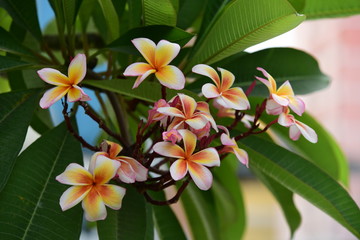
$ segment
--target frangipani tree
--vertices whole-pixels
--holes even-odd
[[[83,221],[96,222],[99,239],[154,239],[154,230],[160,239],[241,239],[246,225],[245,208],[237,174],[237,167],[248,168],[271,191],[281,206],[292,236],[300,225],[301,218],[293,200],[293,193],[298,194],[325,212],[356,236],[360,237],[360,210],[347,191],[348,175],[347,162],[339,147],[327,131],[314,119],[305,112],[306,106],[297,94],[307,94],[328,86],[329,79],[320,69],[315,59],[305,52],[288,48],[272,48],[249,54],[244,49],[293,29],[307,19],[346,16],[359,13],[360,5],[358,1],[278,0],[234,0],[230,1],[152,0],[48,0],[56,16],[51,24],[57,28],[40,29],[35,1],[0,0],[0,69],[1,73],[0,140],[0,239],[79,239]],[[170,205],[178,201],[182,203],[190,232],[185,234]],[[42,136],[21,152],[29,126]],[[56,125],[52,119],[59,112],[63,123]],[[85,115],[97,126],[89,125],[83,120]],[[83,154],[88,156],[88,166],[84,167]]]

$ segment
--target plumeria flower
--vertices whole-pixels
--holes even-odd
[[[185,124],[196,130],[204,128],[209,121],[213,128],[217,131],[217,127],[215,122],[209,111],[208,103],[202,102],[197,103],[193,98],[184,94],[178,94],[180,101],[179,108],[175,107],[161,107],[157,109],[158,112],[169,116],[174,117],[171,123],[168,127],[169,130],[173,129],[180,129],[185,128]]]
[[[307,125],[295,119],[294,115],[289,114],[289,110],[287,110],[279,115],[278,122],[281,126],[289,127],[289,138],[295,141],[299,139],[300,135],[303,135],[306,139],[312,143],[316,143],[318,141],[318,137],[315,131]]]
[[[148,111],[148,119],[147,123],[148,125],[155,121],[160,121],[161,125],[160,123],[161,126],[166,125],[166,121],[168,116],[164,114],[158,112],[157,109],[161,107],[170,107],[170,105],[163,99],[161,99],[156,102],[155,103],[153,108]]]
[[[91,100],[90,98],[78,85],[84,78],[86,74],[86,56],[83,54],[78,54],[70,63],[68,70],[68,76],[66,76],[59,71],[55,69],[49,68],[44,68],[38,71],[37,72],[41,79],[48,83],[57,86],[46,91],[40,101],[40,106],[44,109],[48,108],[57,101],[67,94],[67,98],[69,102],[82,101],[86,101]]]
[[[120,164],[119,162],[111,160],[101,155],[93,159],[88,170],[76,163],[71,163],[62,174],[58,175],[55,179],[64,184],[73,185],[63,193],[60,199],[60,205],[63,211],[67,210],[82,201],[82,207],[85,212],[85,218],[89,221],[96,221],[105,219],[107,215],[106,206],[116,210],[120,209],[122,204],[122,200],[127,190],[119,186],[108,184],[109,181],[115,176]]]
[[[147,180],[147,176],[148,170],[136,160],[133,158],[125,156],[116,156],[121,152],[122,148],[119,144],[109,141],[105,141],[109,149],[105,152],[98,152],[94,154],[93,159],[99,156],[103,156],[109,159],[114,160],[120,163],[120,165],[117,171],[117,175],[122,182],[129,183],[133,183],[136,181],[140,182]]]
[[[267,80],[263,78],[259,77],[255,77],[268,87],[270,94],[270,99],[274,100],[275,101],[270,103],[272,104],[276,103],[282,106],[288,106],[297,114],[301,116],[302,114],[305,110],[305,104],[299,97],[295,96],[292,88],[289,81],[284,82],[278,89],[277,86],[276,82],[273,77],[262,68],[258,67],[257,70],[261,71],[263,74],[267,79]],[[267,105],[267,111],[269,114],[276,115],[274,111],[269,110],[270,104],[269,102]],[[276,107],[272,105],[271,107],[272,109],[276,108]]]
[[[147,63],[142,62],[134,63],[129,66],[125,69],[124,76],[138,76],[132,88],[138,87],[140,83],[150,75],[150,74],[155,73],[156,78],[158,79],[163,86],[173,89],[179,90],[184,88],[185,78],[181,70],[174,66],[168,65],[178,54],[180,50],[180,46],[178,44],[169,42],[170,41],[162,40],[156,45],[152,40],[145,38],[137,38],[132,40],[132,42],[142,55],[146,59]]]
[[[206,83],[202,88],[203,95],[207,98],[215,98],[215,101],[220,105],[226,108],[232,108],[238,110],[245,110],[250,108],[249,102],[243,90],[239,87],[229,88],[234,84],[235,77],[232,73],[227,70],[220,68],[218,68],[221,74],[221,79],[216,71],[211,67],[207,65],[203,64],[199,64],[191,68],[193,72],[206,76],[212,79],[215,84]]]
[[[208,167],[220,166],[220,161],[218,153],[215,148],[207,148],[198,152],[193,153],[195,149],[196,145],[196,137],[193,133],[188,130],[183,129],[178,131],[182,137],[184,145],[184,149],[178,145],[167,142],[159,142],[154,145],[153,150],[160,155],[177,159],[170,167],[170,173],[172,178],[176,181],[180,180],[184,178],[188,172],[195,183],[201,190],[207,190],[211,187],[213,178],[211,173]]]
[[[176,129],[171,129],[170,131],[166,131],[162,133],[162,136],[164,141],[169,141],[173,143],[171,144],[176,144],[174,143],[181,141],[182,137]]]
[[[229,152],[235,154],[239,161],[247,167],[249,163],[248,156],[247,152],[242,149],[239,148],[234,138],[230,138],[230,134],[227,128],[222,126],[217,126],[225,132],[224,134],[223,132],[220,138],[221,142],[224,146],[224,147],[221,151],[222,153]]]

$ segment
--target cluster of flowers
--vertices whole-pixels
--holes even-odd
[[[203,190],[207,190],[211,187],[213,179],[210,168],[220,165],[220,155],[227,153],[233,153],[241,163],[248,167],[248,156],[245,150],[239,148],[234,137],[232,138],[229,131],[226,127],[217,125],[210,111],[208,103],[212,98],[214,107],[218,109],[218,116],[235,118],[236,112],[250,109],[250,105],[246,95],[240,87],[232,87],[235,77],[232,73],[219,67],[220,77],[216,70],[207,65],[200,64],[193,67],[193,72],[209,78],[215,83],[207,83],[202,88],[202,94],[209,100],[197,102],[194,98],[180,93],[168,101],[160,99],[149,112],[146,128],[154,123],[159,123],[162,128],[162,141],[154,142],[151,150],[159,156],[171,159],[169,171],[172,179],[176,181],[183,179],[189,175],[196,185]],[[119,144],[105,140],[101,146],[101,151],[96,153],[92,156],[88,170],[78,164],[72,163],[56,179],[63,184],[74,185],[61,195],[60,204],[62,210],[67,210],[82,201],[82,206],[87,220],[92,221],[100,220],[106,217],[106,206],[115,209],[120,209],[126,189],[109,183],[112,178],[124,183],[145,182],[150,176],[147,168],[143,166],[142,161],[128,156],[117,156],[123,150]],[[184,88],[185,82],[185,77],[179,68],[168,64],[177,56],[180,50],[180,45],[163,40],[156,45],[153,41],[143,38],[139,38],[132,41],[147,62],[134,63],[127,67],[124,76],[137,76],[133,89],[137,87],[153,72],[162,85],[168,88],[180,90]],[[256,77],[269,88],[270,95],[266,103],[266,113],[273,115],[278,115],[278,124],[290,128],[290,139],[297,140],[301,134],[312,143],[317,141],[317,135],[311,128],[295,119],[290,113],[290,109],[300,116],[305,110],[304,102],[299,98],[295,96],[289,82],[285,82],[278,90],[275,81],[263,68],[257,68],[264,74],[267,79]],[[86,59],[84,54],[78,54],[70,63],[67,77],[55,69],[45,68],[38,71],[39,76],[46,82],[56,86],[45,93],[40,102],[41,108],[47,108],[64,96],[71,102],[80,101],[86,101],[91,100],[78,85],[84,78],[86,74]],[[249,128],[254,118],[243,114],[240,120]],[[217,147],[208,147],[215,137],[219,137],[222,145]],[[215,129],[215,134],[210,135],[211,129]]]

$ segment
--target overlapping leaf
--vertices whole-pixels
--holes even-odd
[[[177,17],[175,6],[173,4],[171,0],[164,0],[160,1],[156,0],[143,0],[143,5],[144,19],[145,25],[162,25],[175,26]]]

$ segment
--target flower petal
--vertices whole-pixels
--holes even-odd
[[[136,179],[136,174],[134,170],[129,163],[128,163],[124,161],[119,160],[121,163],[120,168],[119,166],[118,171],[117,173],[120,180],[125,183],[134,183]]]
[[[148,71],[152,69],[154,69],[150,64],[141,62],[137,62],[130,65],[126,68],[123,74],[125,76],[139,76],[143,75]]]
[[[153,150],[157,153],[163,156],[175,158],[184,158],[184,150],[179,146],[175,144],[173,144],[169,142],[158,142],[160,143],[156,143],[153,147]]]
[[[109,158],[114,159],[115,159],[118,154],[122,151],[123,147],[120,145],[114,142],[110,141],[106,141],[106,144],[107,142],[109,148],[108,150],[109,154]]]
[[[114,185],[108,184],[104,184],[102,185],[96,186],[96,189],[105,205],[115,210],[119,210],[120,209],[122,204],[122,200],[126,192],[126,189],[122,187]]]
[[[245,94],[241,88],[237,87],[235,87],[223,92],[222,97],[228,108],[232,108],[238,110],[245,110],[250,108],[250,105],[248,100]]]
[[[94,181],[97,184],[102,184],[106,183],[110,180],[116,175],[117,171],[120,166],[120,162],[112,160],[102,155],[99,155],[96,159],[93,175]]]
[[[161,68],[169,64],[178,54],[180,50],[180,45],[175,43],[172,43],[166,40],[162,40],[157,44],[155,52],[155,65],[157,68]]]
[[[266,110],[267,114],[272,115],[280,115],[283,111],[283,106],[279,104],[274,100],[272,99],[268,99],[266,103]]]
[[[283,126],[288,127],[295,124],[295,120],[293,116],[294,115],[283,113],[282,112],[279,116],[278,121],[279,124]]]
[[[198,114],[198,115],[184,121],[189,125],[189,126],[197,130],[204,128],[208,122],[208,120],[200,114]]]
[[[215,85],[208,83],[206,84],[204,84],[202,88],[202,94],[207,98],[216,98],[216,97],[220,96],[220,94],[217,87]]]
[[[188,160],[205,166],[211,167],[216,166],[220,166],[220,159],[218,153],[216,149],[211,147],[212,148],[207,148],[196,153],[192,155]]]
[[[158,112],[169,116],[177,117],[181,118],[185,118],[184,114],[178,109],[174,107],[161,107],[157,109]]]
[[[305,109],[305,104],[301,98],[297,97],[288,97],[289,99],[289,106],[296,114],[300,116],[304,113]]]
[[[296,125],[292,125],[291,127],[290,125],[289,134],[290,139],[294,140],[294,141],[298,140],[301,134],[300,130],[299,129]]]
[[[71,61],[68,69],[68,73],[69,79],[71,84],[75,84],[76,85],[80,83],[84,78],[85,77],[87,68],[86,63],[86,58],[85,54],[77,54],[73,60]]]
[[[102,220],[106,218],[107,214],[106,210],[105,205],[101,197],[97,191],[95,187],[93,187],[86,196],[83,200],[82,204],[82,208],[84,209],[85,214],[85,218],[89,221],[93,221]]]
[[[92,187],[92,185],[87,185],[85,186],[75,186],[71,187],[64,192],[60,198],[60,201],[59,201],[62,211],[69,209],[77,204],[84,199],[84,198],[88,193]]]
[[[68,86],[71,84],[67,76],[66,76],[59,71],[55,69],[49,68],[44,68],[36,72],[38,73],[38,74],[41,79],[50,84],[58,86]]]
[[[143,81],[151,74],[157,71],[153,69],[151,69],[149,70],[142,75],[137,78],[132,88],[133,88],[133,89],[138,87],[142,82]]]
[[[183,178],[186,174],[188,170],[187,161],[183,160],[184,159],[180,159],[176,161],[170,166],[170,173],[172,178],[176,181],[177,181]]]
[[[171,89],[179,90],[184,88],[185,82],[185,77],[181,70],[180,69],[176,67],[171,65],[167,65],[160,68],[155,74],[155,75],[162,85]]]
[[[248,156],[247,152],[242,149],[241,149],[236,146],[237,147],[233,147],[233,151],[236,156],[241,163],[248,167]]]
[[[197,106],[197,104],[195,100],[191,97],[184,94],[178,94],[179,98],[180,98],[183,109],[183,112],[185,116],[185,118],[191,118],[193,115]]]
[[[188,170],[190,174],[191,177],[196,185],[202,190],[207,190],[211,187],[213,179],[213,177],[209,169],[199,164],[191,162],[188,162]]]
[[[257,70],[261,71],[263,74],[268,80],[266,80],[262,78],[256,77],[256,78],[262,82],[268,87],[270,94],[275,93],[277,88],[276,82],[272,76],[265,70],[262,68],[258,67]]]
[[[217,69],[221,72],[221,92],[228,90],[233,84],[235,79],[235,77],[230,71],[220,68]]]
[[[230,138],[228,134],[222,133],[220,139],[221,139],[221,143],[226,146],[234,146],[237,144],[233,142],[235,141],[234,140]]]
[[[120,159],[127,162],[129,164],[130,164],[136,175],[136,181],[140,182],[142,181],[146,181],[147,179],[147,177],[148,169],[146,168],[136,160],[135,159],[130,157],[126,157],[122,156],[122,157],[118,159]]]
[[[276,93],[279,96],[285,96],[283,97],[288,96],[286,97],[294,96],[294,94],[293,90],[289,81],[285,81],[279,88]]]
[[[63,173],[57,176],[55,179],[61,183],[69,185],[90,185],[93,183],[93,179],[91,173],[86,170],[85,168],[80,165],[76,163],[70,163]]]
[[[193,72],[198,74],[206,76],[212,79],[213,81],[216,85],[218,89],[220,88],[221,84],[219,76],[217,72],[211,67],[207,65],[203,64],[199,64],[195,66],[192,69]]]
[[[190,157],[194,151],[196,146],[196,141],[197,139],[195,133],[194,135],[191,131],[184,129],[180,129],[182,130],[178,130],[179,133],[182,137],[184,145],[185,155],[186,158]]]
[[[295,123],[298,128],[303,136],[309,141],[312,143],[316,143],[318,141],[318,137],[315,131],[307,125],[297,120],[296,119]]]
[[[68,101],[71,102],[75,102],[80,100],[82,96],[82,91],[77,88],[71,87],[68,92]]]
[[[280,96],[274,93],[275,94],[271,94],[271,98],[272,97],[274,101],[283,106],[287,106],[289,105],[289,101],[287,97]]]
[[[156,45],[152,40],[145,38],[135,38],[137,39],[133,39],[132,42],[146,60],[149,63],[154,67],[155,65],[155,53]]]
[[[48,108],[57,101],[61,99],[67,93],[71,87],[67,86],[63,87],[64,86],[58,86],[60,87],[55,87],[50,89],[46,91],[40,101],[40,107],[44,109],[46,109]]]

